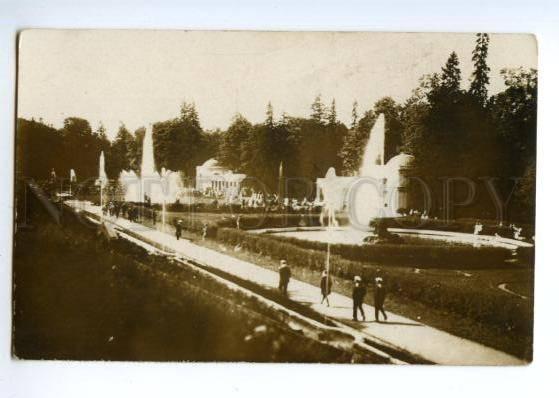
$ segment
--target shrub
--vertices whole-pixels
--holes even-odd
[[[320,224],[318,215],[314,214],[279,214],[266,213],[262,214],[241,215],[241,220],[240,227],[245,230],[271,228],[282,228],[306,226],[319,226]]]
[[[331,253],[337,254],[346,259],[351,260],[370,263],[377,263],[387,265],[412,265],[417,268],[425,268],[434,267],[451,269],[468,267],[469,269],[505,266],[505,260],[511,256],[510,250],[497,247],[477,247],[462,245],[456,245],[450,246],[434,244],[415,245],[386,243],[377,245],[361,245],[335,244],[331,245]],[[311,250],[326,250],[327,244],[323,242],[310,241],[289,237],[267,235],[269,238]]]

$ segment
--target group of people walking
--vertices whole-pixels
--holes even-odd
[[[138,222],[142,219],[147,220],[151,220],[154,225],[157,223],[157,210],[152,208],[149,201],[143,206],[136,205],[136,204],[118,201],[110,201],[103,206],[103,214],[118,218],[121,217],[125,218],[132,222]]]
[[[352,295],[353,301],[353,320],[357,321],[358,310],[361,314],[363,322],[366,319],[363,305],[367,290],[365,285],[360,276],[354,276],[354,283]],[[374,281],[374,288],[373,292],[375,312],[375,320],[379,322],[379,313],[383,315],[385,322],[388,318],[384,309],[384,303],[386,296],[386,290],[383,278],[381,277],[376,277]]]
[[[358,311],[363,321],[367,320],[363,306],[367,292],[366,285],[360,276],[355,276],[353,282],[352,296],[353,302],[353,320],[358,322]],[[374,278],[373,296],[375,311],[375,320],[379,323],[379,315],[382,314],[385,322],[388,318],[384,308],[384,304],[386,296],[386,288],[385,283],[382,277],[378,276]],[[281,259],[278,271],[279,275],[279,284],[278,288],[281,294],[287,296],[288,286],[291,276],[291,270],[286,261]],[[321,295],[321,305],[325,302],[327,306],[330,306],[329,297],[332,290],[332,279],[327,270],[324,270],[321,275],[320,285]]]

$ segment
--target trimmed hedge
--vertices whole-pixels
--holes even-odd
[[[493,247],[476,247],[461,245],[443,245],[427,244],[423,245],[403,244],[388,244],[364,245],[359,246],[346,244],[331,244],[331,253],[337,254],[346,259],[351,260],[370,263],[381,263],[387,265],[412,265],[416,268],[426,268],[433,267],[449,269],[453,269],[466,267],[470,269],[506,266],[505,262],[511,255],[511,251],[505,248]],[[323,242],[316,242],[289,237],[268,235],[270,238],[311,250],[326,250],[327,244]]]
[[[332,252],[339,254],[346,259],[365,262],[379,262],[384,264],[413,265],[419,268],[432,267],[447,268],[461,268],[466,267],[470,269],[503,266],[505,261],[510,255],[510,251],[504,248],[484,247],[477,248],[460,246],[446,246],[428,245],[422,246],[399,244],[386,244],[382,245],[365,245],[361,246],[341,245],[334,245]]]
[[[482,287],[472,293],[472,286],[467,289],[457,283],[443,283],[425,274],[416,274],[409,268],[365,264],[360,262],[347,260],[335,254],[331,256],[330,269],[333,274],[344,279],[351,279],[358,274],[367,282],[371,282],[380,272],[387,281],[388,289],[404,297],[445,311],[449,311],[484,323],[496,326],[505,331],[514,330],[530,336],[532,328],[532,317],[531,300],[517,300],[502,292]],[[247,250],[277,259],[285,259],[293,266],[319,271],[325,267],[325,251],[301,247],[292,243],[277,240],[266,235],[252,234],[235,229],[219,228],[216,237],[219,241],[233,245],[241,245]]]
[[[320,222],[319,215],[313,214],[280,214],[266,213],[264,214],[249,214],[251,215],[242,214],[240,220],[240,227],[245,230],[269,228],[282,228],[307,226],[320,226]],[[221,226],[225,226],[236,227],[234,219],[230,225],[226,225],[222,224]]]
[[[306,226],[320,226],[319,217],[315,215],[283,214],[260,214],[249,215],[243,214],[240,218],[240,228],[246,230],[272,228],[282,228]],[[221,220],[209,222],[208,225],[215,229],[220,228],[236,228],[236,217],[231,216]],[[202,227],[203,223],[199,218],[189,217],[188,212],[184,217],[180,217],[186,225],[186,229],[200,231]]]

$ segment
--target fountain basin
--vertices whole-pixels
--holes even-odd
[[[388,228],[388,231],[404,238],[409,237],[425,240],[425,244],[433,243],[433,241],[443,242],[451,244],[471,245],[477,247],[481,246],[498,247],[514,250],[520,247],[533,247],[533,245],[523,241],[506,238],[487,235],[475,235],[466,233],[446,231],[397,228]],[[370,231],[366,231],[349,226],[326,229],[325,227],[302,227],[280,228],[251,230],[250,233],[263,233],[303,240],[335,244],[364,245],[368,244],[362,241],[373,233]]]

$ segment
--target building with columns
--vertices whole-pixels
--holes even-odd
[[[196,190],[206,194],[211,193],[215,195],[229,197],[227,198],[238,197],[240,192],[242,182],[245,180],[246,176],[245,174],[236,173],[220,165],[216,159],[211,158],[201,165],[196,167]]]

